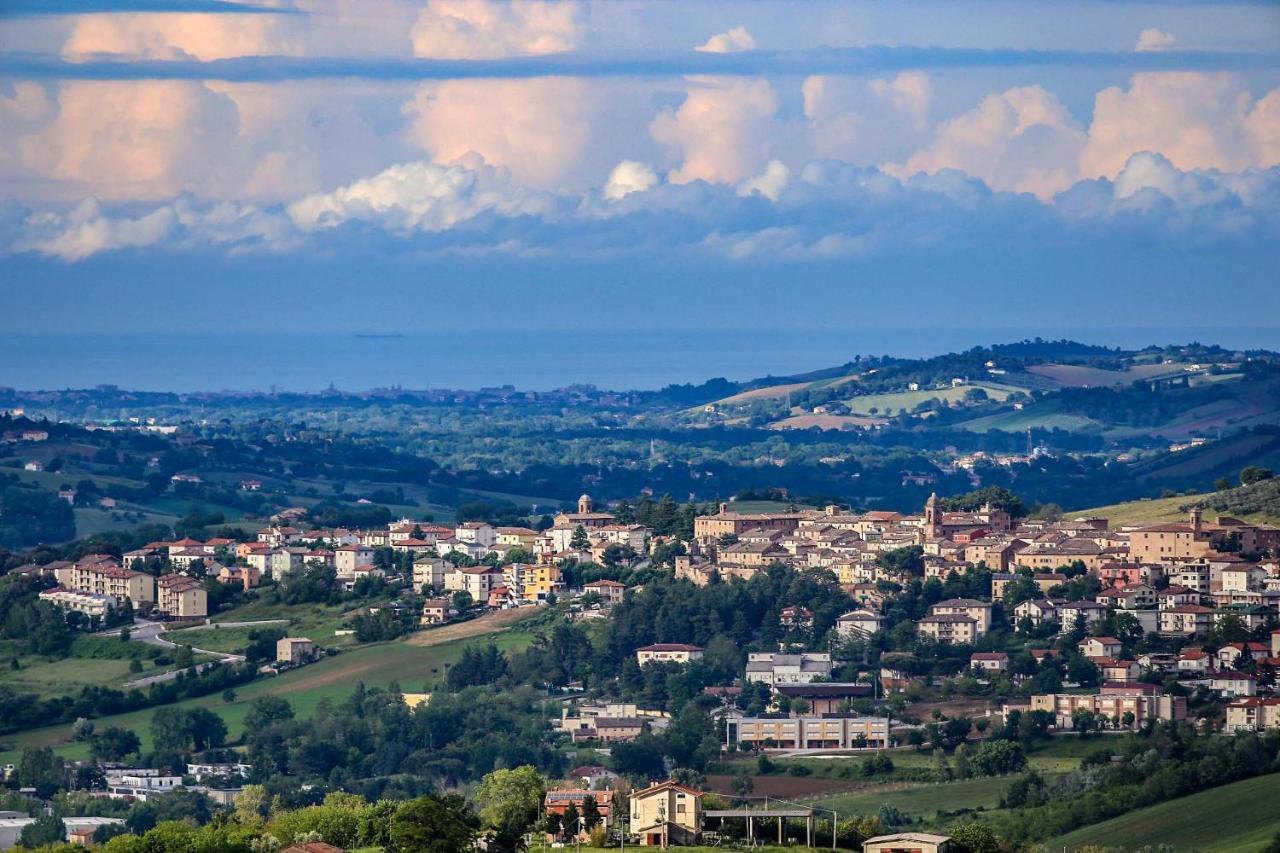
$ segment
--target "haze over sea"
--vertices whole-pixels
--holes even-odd
[[[545,390],[579,382],[617,390],[655,389],[673,383],[699,383],[718,375],[734,380],[796,373],[843,364],[858,355],[921,357],[1035,337],[1135,348],[1151,344],[1202,342],[1243,349],[1280,349],[1280,327],[1263,328],[1023,329],[914,329],[650,331],[441,331],[367,336],[334,331],[307,333],[86,333],[11,334],[0,336],[0,385],[26,390],[85,388],[106,384],[145,391],[316,391],[332,386],[347,392],[389,387],[470,389],[509,384],[525,390]]]

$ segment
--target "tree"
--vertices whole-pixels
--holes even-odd
[[[106,729],[92,737],[90,741],[90,756],[100,761],[119,761],[129,754],[139,753],[141,748],[140,739],[134,731],[113,726]]]
[[[23,827],[20,836],[20,841],[23,846],[29,848],[36,848],[48,845],[55,845],[63,843],[66,837],[66,829],[62,818],[54,815],[42,815],[33,823]]]
[[[252,733],[262,731],[277,723],[292,720],[294,716],[293,708],[287,700],[281,697],[268,695],[260,697],[254,700],[244,720],[246,732]]]
[[[226,723],[220,716],[205,708],[196,708],[187,712],[187,731],[196,751],[222,746],[225,742],[227,734]]]
[[[975,752],[970,762],[971,769],[978,775],[993,776],[1019,772],[1025,768],[1027,762],[1025,754],[1021,746],[1015,742],[1007,740],[989,740],[981,745]]]
[[[502,850],[515,850],[522,837],[539,818],[545,793],[545,782],[534,766],[524,765],[514,769],[498,769],[484,776],[476,792],[476,801],[481,804],[480,814],[485,824],[495,831],[495,843]]]
[[[590,543],[585,529],[582,525],[578,525],[575,529],[572,535],[569,543],[570,549],[580,551],[589,548]]]
[[[1240,476],[1240,480],[1243,485],[1249,485],[1266,480],[1270,479],[1274,476],[1274,472],[1270,469],[1263,467],[1254,465],[1250,465],[1242,469]]]
[[[1000,853],[1000,845],[993,831],[983,823],[976,821],[972,821],[955,827],[949,832],[952,842],[952,849],[958,853]]]
[[[452,853],[471,849],[480,828],[480,820],[467,807],[465,800],[457,794],[423,796],[400,805],[391,820],[390,837],[392,849],[397,853]]]
[[[65,761],[59,756],[55,755],[50,747],[28,747],[23,750],[17,772],[20,786],[35,788],[38,797],[46,799],[65,783]]]

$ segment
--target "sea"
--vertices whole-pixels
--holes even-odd
[[[645,390],[721,377],[733,380],[786,375],[844,364],[861,355],[923,357],[1036,337],[1136,348],[1150,344],[1201,342],[1239,348],[1280,350],[1280,328],[1212,329],[895,329],[881,327],[866,329],[597,330],[443,331],[363,335],[339,331],[291,332],[160,332],[0,334],[0,386],[25,390],[53,390],[111,385],[143,391],[317,391],[331,387],[350,392],[392,387],[469,389],[509,385],[525,390],[548,390],[573,384],[589,384],[609,390]]]

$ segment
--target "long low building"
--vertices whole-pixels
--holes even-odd
[[[1073,716],[1078,711],[1089,711],[1099,718],[1114,721],[1127,728],[1136,729],[1146,720],[1172,721],[1185,719],[1187,714],[1187,697],[1164,695],[1156,685],[1139,683],[1127,684],[1105,683],[1099,693],[1083,694],[1044,694],[1031,696],[1029,711],[1047,711],[1054,716],[1054,727],[1068,729],[1074,725]]]
[[[746,717],[728,721],[730,736],[741,748],[802,749],[848,749],[864,747],[884,747],[888,745],[889,723],[886,718],[836,714],[824,714],[809,716],[772,716]]]

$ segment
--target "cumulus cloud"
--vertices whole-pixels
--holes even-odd
[[[108,199],[159,198],[190,190],[216,195],[220,187],[237,186],[234,177],[241,164],[225,154],[235,151],[239,117],[234,103],[201,83],[182,81],[101,82],[97,81],[72,81],[62,84],[56,98],[56,113],[47,125],[18,139],[23,163],[30,172],[61,182],[72,191]]]
[[[775,162],[744,184],[666,183],[641,164],[620,164],[610,193],[547,193],[520,186],[506,172],[478,161],[449,166],[423,162],[405,163],[332,190],[299,198],[281,210],[229,204],[203,205],[185,197],[139,213],[135,205],[113,209],[91,202],[65,213],[41,212],[23,217],[20,237],[6,248],[77,261],[100,252],[141,247],[173,249],[219,246],[230,252],[306,250],[369,252],[370,239],[384,234],[377,251],[445,253],[628,257],[660,251],[739,261],[776,261],[870,256],[877,253],[1000,245],[1099,245],[1109,239],[1141,240],[1152,245],[1258,245],[1280,238],[1280,167],[1229,174],[1211,170],[1182,171],[1157,154],[1134,155],[1115,179],[1083,180],[1046,204],[1027,195],[993,191],[977,179],[952,169],[900,179],[878,170],[830,161],[815,161],[794,172]]]
[[[675,183],[703,180],[711,182],[736,183],[755,173],[767,163],[771,156],[778,100],[775,91],[766,79],[749,78],[698,77],[689,79],[687,96],[679,108],[663,110],[650,124],[650,132],[655,141],[669,148],[673,156],[679,157],[679,166],[670,173],[669,180]]]
[[[585,31],[585,6],[576,0],[430,0],[420,13],[411,33],[414,55],[444,59],[493,59],[513,56],[542,55],[574,50]]]
[[[480,155],[486,162],[510,169],[518,181],[540,187],[557,187],[579,162],[591,130],[591,113],[594,107],[593,90],[588,82],[570,77],[523,80],[464,80],[422,84],[403,109],[409,121],[404,135],[414,145],[430,153],[434,160],[450,164],[472,153]]]
[[[1177,41],[1174,35],[1156,28],[1149,28],[1143,30],[1139,35],[1135,48],[1138,51],[1158,51],[1172,49]]]
[[[1127,89],[1111,87],[1097,93],[1088,143],[1079,157],[1083,176],[1116,176],[1134,153],[1145,151],[1159,152],[1181,170],[1214,168],[1229,171],[1271,166],[1280,160],[1280,88],[1255,101],[1242,77],[1226,72],[1167,72],[1134,74]]]
[[[1038,86],[1016,88],[986,97],[975,109],[941,125],[928,147],[914,154],[904,163],[890,167],[891,172],[904,176],[919,172],[934,173],[946,169],[958,169],[980,178],[994,189],[1031,193],[1045,200],[1069,186],[1077,179],[1076,162],[1086,141],[1084,131],[1053,94]]]
[[[801,87],[809,144],[818,156],[839,159],[861,165],[879,164],[899,158],[923,145],[926,141],[933,95],[932,81],[928,74],[910,70],[889,78],[866,79],[846,76],[811,75],[804,80]]]
[[[742,183],[738,189],[738,194],[742,196],[749,196],[753,194],[758,194],[773,201],[777,200],[789,182],[791,177],[790,169],[779,161],[775,160],[768,163],[764,172]]]
[[[659,177],[650,165],[636,161],[624,160],[615,167],[610,174],[604,189],[604,194],[607,199],[616,201],[633,192],[643,192],[651,189],[659,183]]]
[[[62,49],[63,56],[73,61],[108,54],[137,59],[186,60],[209,61],[243,56],[300,55],[304,48],[304,23],[299,16],[266,14],[140,13],[89,14],[76,16],[69,36]]]
[[[737,26],[725,32],[711,36],[705,43],[696,47],[695,50],[702,52],[717,53],[727,53],[754,50],[756,46],[755,40],[745,27]]]
[[[487,211],[507,216],[547,213],[550,208],[547,198],[513,186],[502,172],[476,162],[469,168],[417,162],[393,166],[376,175],[330,192],[311,195],[288,205],[287,212],[294,224],[303,231],[330,229],[354,220],[370,223],[395,231],[444,231]]]

